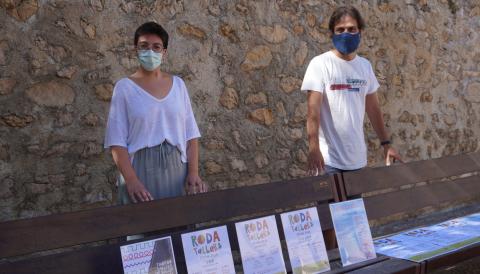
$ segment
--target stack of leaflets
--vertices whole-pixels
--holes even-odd
[[[275,218],[274,216],[269,216],[267,217],[259,218],[242,222],[236,223],[236,229],[241,255],[244,273],[249,274],[275,274],[286,273],[285,265],[284,261]]]
[[[188,273],[203,274],[215,273],[218,274],[235,274],[235,272],[230,244],[226,225],[218,227],[182,234],[182,240]]]
[[[123,267],[125,274],[176,274],[177,272],[171,237],[166,237],[122,246],[120,247]]]
[[[378,253],[393,257],[419,262],[443,254],[462,248],[466,246],[480,242],[480,213],[474,214],[440,223],[432,226],[418,228],[393,235],[377,239],[374,243]]]
[[[326,250],[321,227],[316,207],[313,207],[281,214],[281,218],[286,241],[293,274],[314,273],[320,273],[330,270],[329,261]]]
[[[338,203],[330,204],[331,213],[340,253],[342,265],[345,266],[375,258],[376,256],[371,233],[364,205],[363,199],[357,199]]]

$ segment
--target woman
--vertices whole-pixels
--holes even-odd
[[[185,190],[189,194],[206,191],[206,185],[200,178],[198,174],[198,140],[200,133],[193,114],[187,89],[182,79],[161,71],[160,66],[167,54],[168,40],[168,33],[158,24],[151,21],[140,26],[136,31],[134,37],[134,43],[140,65],[135,73],[118,81],[114,88],[107,125],[105,140],[105,148],[110,147],[114,161],[121,174],[119,178],[119,203],[125,204],[177,196],[184,194]]]

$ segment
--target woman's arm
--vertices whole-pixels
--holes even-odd
[[[198,139],[195,138],[188,141],[187,144],[187,150],[188,172],[186,182],[186,188],[187,194],[194,194],[199,192],[201,193],[206,192],[208,188],[205,182],[203,182],[199,176],[198,170],[199,166]]]
[[[127,149],[125,147],[117,146],[112,146],[111,150],[114,162],[124,178],[126,184],[127,190],[131,200],[135,203],[138,201],[150,201],[154,199],[138,178],[130,162],[130,161]]]

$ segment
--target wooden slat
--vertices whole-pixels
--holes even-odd
[[[159,200],[152,202],[102,208],[0,223],[0,257],[8,257],[102,240],[170,228],[228,218],[270,210],[298,205],[321,200],[332,200],[333,196],[328,181],[333,181],[328,176],[307,178],[278,183],[274,183],[231,189],[190,196]]]
[[[451,181],[443,182],[439,182],[428,185],[392,192],[364,198],[365,205],[367,213],[369,219],[376,219],[400,213],[404,213],[413,212],[429,206],[434,206],[448,201],[457,202],[469,200],[480,196],[480,176],[476,175]]]
[[[345,187],[345,185],[342,173],[336,173],[338,174],[334,174],[333,177],[335,184],[334,183],[335,189],[332,191],[335,195],[335,202],[337,202],[346,201],[347,199]]]
[[[333,274],[348,273],[355,270],[382,262],[386,260],[389,260],[389,257],[384,256],[380,255],[379,257],[362,262],[334,269],[331,270],[326,272],[322,272],[322,273],[327,274]]]
[[[405,164],[386,167],[368,168],[352,172],[344,173],[343,176],[347,196],[349,197],[377,190],[395,187],[433,179],[445,177],[447,174],[432,161],[418,161]]]
[[[322,205],[318,205],[317,208],[321,225],[323,231],[333,229],[333,224],[330,211],[328,204],[324,204]]]
[[[474,153],[468,154],[471,159],[476,163],[479,168],[480,168],[480,152],[478,152]]]
[[[374,264],[352,271],[345,273],[356,274],[388,274],[392,273],[399,274],[420,274],[420,264],[404,260],[393,258],[388,258],[390,259]]]
[[[449,176],[459,175],[461,174],[479,171],[479,167],[472,157],[474,155],[466,154],[459,155],[439,158],[432,160]]]
[[[44,256],[36,258],[0,264],[0,273],[17,274],[62,274],[66,273],[73,274],[100,274],[123,273],[122,263],[120,253],[120,244],[111,244],[107,245],[86,248],[79,250]],[[178,273],[187,273],[182,248],[174,248]],[[176,239],[174,243],[177,247],[180,239]]]
[[[345,186],[348,197],[368,192],[426,181],[439,179],[451,176],[459,175],[480,170],[480,166],[474,160],[475,155],[462,155],[412,162],[404,164],[386,167],[368,168],[353,172],[344,173],[343,176]]]
[[[478,244],[471,245],[455,251],[426,260],[426,273],[432,272],[438,269],[449,266],[454,265],[472,258],[480,256],[480,243],[476,243]]]
[[[62,273],[79,274],[90,273],[97,274],[123,273],[120,252],[118,244],[113,244],[85,249],[77,251],[56,254],[10,263],[0,264],[0,273],[19,274],[28,274],[32,273],[41,274],[64,274]]]

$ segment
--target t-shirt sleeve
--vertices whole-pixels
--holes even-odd
[[[108,148],[112,146],[118,146],[127,147],[128,129],[128,117],[125,98],[123,92],[121,82],[120,82],[115,85],[112,97],[110,107],[107,123],[104,145],[105,148]]]
[[[325,90],[325,79],[326,77],[324,68],[323,70],[323,65],[318,59],[314,58],[309,64],[306,71],[302,84],[301,89],[303,91],[307,91],[311,90],[323,93]]]
[[[368,76],[369,82],[368,80],[369,85],[368,89],[367,94],[371,94],[377,91],[380,85],[376,77],[371,64],[369,62],[369,78]]]
[[[183,84],[184,96],[185,112],[186,110],[185,117],[185,127],[186,141],[197,138],[201,137],[201,135],[197,124],[195,119],[187,89],[184,83]]]

